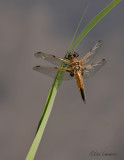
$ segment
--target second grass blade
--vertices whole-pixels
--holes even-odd
[[[83,39],[88,33],[101,19],[113,8],[121,1],[119,0],[113,0],[108,6],[101,11],[98,15],[93,18],[83,30],[78,37],[74,44],[72,48],[72,51],[78,46],[81,41],[82,39],[83,41]]]

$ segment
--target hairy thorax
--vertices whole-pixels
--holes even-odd
[[[74,71],[79,71],[80,70],[80,66],[79,61],[77,58],[73,58],[71,62],[72,62],[72,66]]]

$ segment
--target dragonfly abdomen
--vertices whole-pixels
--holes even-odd
[[[86,102],[86,101],[84,89],[83,79],[82,76],[81,71],[75,71],[75,78],[80,92],[82,98],[84,102],[85,104]]]

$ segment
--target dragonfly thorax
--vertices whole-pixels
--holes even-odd
[[[75,62],[73,62],[73,65],[78,66],[79,66],[79,61]]]
[[[79,71],[80,70],[80,66],[78,65],[76,66],[74,66],[74,71]]]

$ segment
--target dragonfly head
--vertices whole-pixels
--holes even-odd
[[[70,52],[66,58],[70,60],[74,58],[76,58],[80,55],[79,54],[73,51],[74,52]]]

